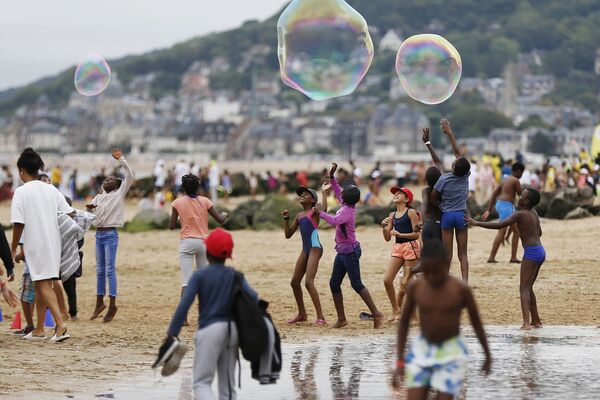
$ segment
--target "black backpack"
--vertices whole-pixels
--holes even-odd
[[[250,362],[259,360],[262,354],[266,351],[268,344],[268,332],[266,324],[263,317],[264,313],[259,307],[258,303],[247,294],[243,289],[242,284],[245,276],[240,272],[234,270],[234,281],[231,296],[230,323],[232,319],[237,326],[239,347],[241,349],[243,357]]]

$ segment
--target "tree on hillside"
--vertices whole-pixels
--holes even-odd
[[[539,153],[543,154],[547,156],[556,154],[556,148],[554,143],[549,136],[541,132],[537,132],[533,138],[529,146],[529,151],[535,153]]]

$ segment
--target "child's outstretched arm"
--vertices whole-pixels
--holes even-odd
[[[482,222],[472,219],[469,215],[465,215],[464,220],[473,226],[477,226],[488,229],[492,229],[497,230],[510,226],[519,221],[520,217],[520,211],[519,211],[512,215],[508,218],[500,222]]]
[[[430,154],[433,162],[436,167],[441,171],[439,172],[443,172],[443,164],[439,157],[433,148],[431,143],[430,140],[430,129],[431,128],[427,127],[422,129],[422,133],[423,131],[422,139]]]
[[[222,225],[227,219],[229,216],[226,212],[220,213],[216,210],[214,206],[213,206],[209,208],[208,212],[218,223]]]
[[[321,204],[317,204],[314,208],[314,213],[320,216],[324,220],[328,223],[333,226],[337,226],[346,223],[350,222],[353,215],[354,211],[348,208],[347,207],[337,214],[333,216],[327,213],[323,212],[323,208]]]
[[[341,195],[342,193],[342,189],[341,187],[335,178],[335,173],[337,169],[337,164],[332,162],[332,166],[329,173],[329,176],[332,188],[335,196],[339,203],[342,204],[343,202]]]
[[[297,216],[295,217],[293,222],[291,226],[290,227],[289,220],[289,211],[285,209],[282,213],[282,215],[284,222],[284,230],[285,238],[288,239],[292,237],[296,231],[298,227],[298,220]]]
[[[397,339],[397,365],[393,376],[392,383],[393,388],[397,391],[400,387],[404,372],[404,355],[410,323],[410,319],[416,307],[416,303],[414,297],[415,287],[418,282],[413,280],[408,284],[406,295],[406,302],[401,315],[399,323]]]
[[[483,365],[482,370],[487,376],[490,372],[492,360],[490,351],[488,345],[486,336],[474,297],[469,287],[465,285],[464,290],[464,299],[471,323],[480,342],[483,348],[485,356],[486,357]]]
[[[321,204],[323,207],[323,211],[327,213],[328,207],[328,198],[330,194],[332,189],[332,185],[330,180],[328,178],[322,185],[322,196]]]
[[[487,211],[483,213],[482,220],[486,222],[495,204],[497,199],[501,192],[502,188],[502,183],[500,183],[495,189],[491,197]]]
[[[134,176],[133,172],[131,168],[125,159],[123,155],[121,150],[115,147],[112,151],[112,157],[119,161],[119,165],[123,168],[125,177],[118,190],[117,191],[122,197],[126,197],[125,196],[132,185],[134,181]]]
[[[448,138],[450,140],[452,148],[456,158],[460,158],[461,157],[461,153],[454,134],[451,127],[450,123],[447,119],[443,118],[440,122],[440,125],[443,132]]]

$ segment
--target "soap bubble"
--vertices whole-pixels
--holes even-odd
[[[78,66],[75,72],[74,79],[75,89],[81,94],[85,96],[95,96],[103,92],[109,85],[111,78],[111,69],[103,57],[98,54],[93,53],[87,55],[84,59]]]
[[[458,85],[462,72],[462,63],[460,55],[454,46],[441,36],[433,34],[419,34],[411,37],[404,41],[398,52],[396,60],[396,70],[402,86],[410,97],[425,104],[439,104],[451,97]]]
[[[355,90],[369,69],[373,58],[373,45],[365,19],[343,0],[293,0],[280,16],[277,24],[278,38],[278,53],[282,80],[287,85],[303,93],[314,100],[324,100],[350,94]]]

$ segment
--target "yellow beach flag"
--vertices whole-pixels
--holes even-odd
[[[594,134],[593,134],[591,146],[590,153],[592,157],[593,158],[597,157],[600,153],[600,125],[599,125],[595,127]]]

